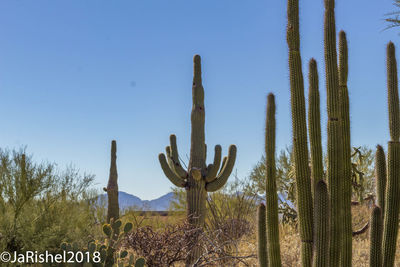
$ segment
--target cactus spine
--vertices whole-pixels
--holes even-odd
[[[387,160],[388,164],[387,169],[387,183],[385,203],[384,220],[383,243],[382,251],[383,255],[383,266],[388,267],[394,266],[396,247],[396,243],[398,231],[399,211],[399,195],[400,171],[398,165],[400,161],[400,145],[399,141],[400,129],[399,99],[398,92],[397,67],[394,44],[390,42],[387,47],[387,73],[388,95],[389,123],[390,135],[391,139],[388,143],[388,151]]]
[[[280,267],[281,263],[279,237],[278,212],[278,206],[276,182],[275,152],[275,128],[276,123],[275,118],[275,101],[274,96],[271,92],[267,98],[266,132],[265,141],[266,165],[266,222],[268,226],[267,230],[268,248],[268,258],[269,266],[274,267]]]
[[[377,148],[375,156],[375,176],[377,199],[376,201],[377,205],[381,208],[382,214],[382,218],[383,216],[383,212],[385,208],[385,204],[384,203],[385,199],[386,177],[386,164],[385,153],[382,147],[383,146],[377,145]]]
[[[313,267],[324,267],[328,266],[329,244],[328,239],[329,241],[329,199],[328,192],[326,184],[322,179],[317,184],[315,188],[314,203],[314,246]]]
[[[343,174],[342,207],[341,207],[343,222],[343,244],[341,247],[341,266],[347,267],[352,265],[352,231],[351,208],[352,184],[352,167],[351,158],[350,125],[349,103],[349,99],[347,83],[348,71],[348,51],[346,35],[344,31],[340,31],[339,36],[339,90],[341,114],[342,126],[341,124],[342,132]]]
[[[372,211],[371,216],[370,225],[371,223],[370,234],[370,267],[381,267],[382,265],[382,253],[381,249],[382,241],[382,233],[383,227],[381,207],[375,206]]]
[[[318,182],[323,179],[324,175],[321,136],[320,109],[319,83],[317,67],[317,63],[315,59],[311,59],[309,63],[309,106],[308,113],[309,133],[310,139],[311,161],[312,192],[315,195],[315,189]]]
[[[299,4],[298,0],[288,0],[287,11],[288,20],[287,31],[287,42],[289,49],[289,67],[290,73],[291,103],[293,142],[293,147],[295,167],[295,173],[297,189],[297,200],[300,238],[301,240],[301,256],[302,266],[311,266],[312,264],[313,213],[311,189],[310,174],[308,163],[308,152],[307,137],[304,87],[300,51],[299,18]]]
[[[107,221],[109,224],[112,217],[116,222],[119,218],[119,214],[118,191],[118,184],[117,180],[118,178],[116,162],[116,151],[117,149],[115,140],[113,140],[111,144],[111,156],[110,171],[108,183],[107,188],[104,189],[107,193],[108,199]],[[118,235],[118,233],[115,234]]]
[[[259,266],[262,267],[267,267],[268,265],[267,239],[266,230],[266,209],[265,204],[261,203],[258,208],[257,213],[257,226],[258,248],[258,256]]]
[[[199,55],[194,55],[194,73],[192,91],[192,100],[193,102],[191,116],[191,139],[190,158],[188,166],[188,170],[184,170],[180,163],[179,158],[175,135],[170,135],[170,145],[166,149],[167,160],[164,154],[159,154],[159,159],[162,169],[169,180],[175,185],[186,189],[187,197],[187,215],[189,223],[197,227],[203,227],[206,213],[206,198],[207,192],[213,192],[218,190],[223,187],[231,173],[236,159],[236,146],[232,144],[229,148],[228,155],[223,161],[222,166],[220,170],[221,154],[221,148],[218,144],[215,148],[215,156],[213,164],[206,165],[206,151],[204,126],[205,122],[204,95],[204,90],[202,85],[201,70],[201,60]],[[196,250],[187,258],[187,265],[190,265],[199,255],[200,251]]]

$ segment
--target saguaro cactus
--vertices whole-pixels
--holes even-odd
[[[166,157],[163,153],[159,154],[159,159],[162,169],[169,180],[175,185],[186,189],[187,201],[187,214],[189,223],[198,227],[203,227],[206,213],[206,198],[207,192],[213,192],[218,190],[223,187],[231,173],[236,159],[236,145],[229,146],[228,156],[223,159],[221,168],[220,169],[221,157],[221,146],[216,144],[215,149],[214,163],[206,166],[206,156],[205,133],[204,127],[205,121],[204,96],[204,90],[202,85],[201,70],[201,60],[199,55],[194,55],[194,74],[192,90],[192,100],[193,102],[191,116],[191,140],[190,157],[188,166],[188,170],[185,170],[180,163],[175,134],[170,136],[170,145],[166,149]],[[187,264],[190,264],[200,252],[198,251],[188,257]]]
[[[399,143],[400,129],[399,98],[398,93],[397,66],[395,55],[395,49],[394,45],[391,41],[387,47],[387,73],[388,95],[389,123],[390,135],[391,139],[388,143],[387,168],[387,179],[384,218],[383,245],[383,266],[388,267],[394,266],[396,247],[396,243],[398,231],[399,213],[399,201],[400,165],[400,141]]]
[[[265,204],[261,203],[258,208],[257,213],[257,226],[258,256],[259,266],[262,267],[267,267],[268,265],[267,239],[266,228],[266,209]]]
[[[117,180],[118,178],[116,162],[116,151],[117,149],[115,140],[113,140],[111,144],[111,156],[110,171],[108,183],[107,188],[103,188],[107,192],[108,200],[107,221],[109,224],[112,217],[115,221],[119,219],[119,213],[118,190],[118,184]]]
[[[276,183],[275,151],[275,134],[276,130],[275,113],[275,100],[273,94],[269,94],[267,102],[266,129],[265,143],[266,163],[266,218],[267,228],[268,250],[268,261],[270,267],[281,266],[280,248],[279,239],[278,212],[278,205]]]
[[[324,175],[321,136],[320,109],[319,83],[317,67],[317,63],[315,59],[311,59],[309,63],[309,96],[308,98],[309,102],[308,117],[310,142],[311,158],[311,167],[312,187],[312,191],[315,195],[315,189],[318,182],[323,179]]]
[[[297,201],[299,228],[301,243],[301,256],[302,266],[312,266],[312,261],[313,219],[313,209],[311,189],[310,174],[308,156],[307,133],[303,75],[302,72],[300,50],[299,21],[299,0],[288,0],[287,11],[288,20],[287,31],[287,42],[289,49],[289,60],[291,99],[292,126],[293,138],[293,146],[295,169],[295,173],[297,189]]]
[[[371,226],[370,231],[370,267],[381,267],[382,265],[382,252],[381,248],[382,244],[382,223],[382,215],[381,208],[377,206],[375,206],[372,211],[371,216],[370,222]]]
[[[377,197],[376,204],[380,207],[382,212],[385,208],[384,200],[385,201],[386,178],[386,164],[385,153],[382,147],[383,146],[377,145],[375,157],[375,175],[376,193]],[[382,213],[382,218],[383,216],[383,212]]]
[[[341,266],[347,267],[352,265],[352,231],[351,208],[352,184],[352,172],[351,153],[350,130],[349,98],[347,85],[348,67],[348,52],[346,35],[344,31],[340,31],[339,36],[339,95],[341,114],[342,145],[343,175],[342,205],[341,207],[343,228],[341,252]]]
[[[321,179],[317,184],[315,189],[314,202],[314,248],[313,263],[313,267],[324,267],[328,266],[329,244],[328,239],[329,241],[329,198],[326,183]]]

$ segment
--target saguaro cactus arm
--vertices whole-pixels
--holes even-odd
[[[207,173],[206,178],[205,177],[206,182],[210,182],[214,180],[217,176],[221,161],[221,146],[216,144],[215,149],[214,159],[213,163],[208,165],[207,169]]]
[[[237,150],[235,145],[231,145],[229,148],[228,156],[223,167],[218,175],[212,182],[206,183],[206,191],[209,192],[213,192],[218,190],[224,186],[228,179],[233,169],[234,164],[236,159],[236,154]]]
[[[170,142],[171,158],[173,165],[173,169],[178,176],[184,179],[185,178],[187,177],[187,173],[180,164],[178,151],[176,141],[176,136],[173,134],[171,134],[170,137]]]
[[[162,153],[160,153],[159,156],[159,161],[162,169],[165,175],[175,186],[180,187],[185,187],[186,182],[185,181],[185,180],[179,177],[170,167],[167,162],[165,155]]]

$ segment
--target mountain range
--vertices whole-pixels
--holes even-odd
[[[119,190],[118,200],[119,198],[119,206],[121,210],[123,210],[131,207],[137,209],[149,211],[166,211],[169,209],[171,201],[173,200],[174,196],[173,192],[168,193],[156,199],[150,200],[143,200],[136,196]],[[104,203],[106,207],[108,200],[106,192],[98,197],[98,203],[102,204]]]

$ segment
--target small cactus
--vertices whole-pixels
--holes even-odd
[[[379,206],[375,206],[372,211],[371,215],[370,226],[371,224],[370,233],[370,267],[381,267],[382,265],[382,231],[383,225],[381,208]]]
[[[383,216],[383,211],[385,210],[385,206],[384,202],[385,200],[386,178],[386,164],[385,153],[382,146],[378,145],[377,146],[375,157],[375,175],[376,193],[377,198],[376,200],[376,204],[381,208],[382,214],[382,218]]]
[[[259,266],[262,267],[267,267],[268,265],[267,247],[266,226],[266,209],[265,204],[261,203],[258,208],[257,213],[257,226],[258,248],[258,256]]]
[[[313,267],[323,267],[328,266],[329,244],[329,199],[327,187],[326,183],[321,179],[317,184],[315,189],[314,200],[314,227],[313,260]]]

